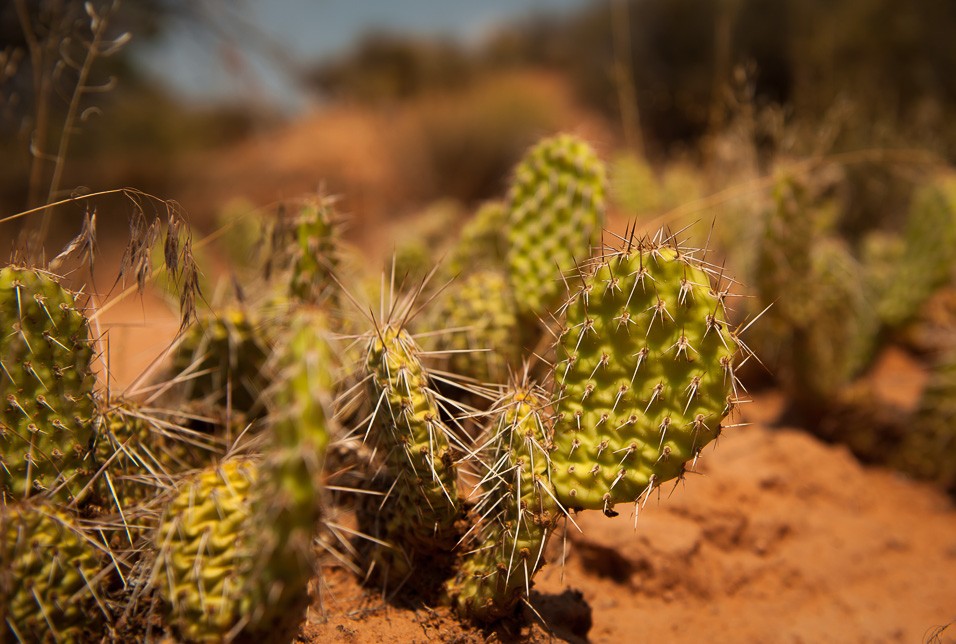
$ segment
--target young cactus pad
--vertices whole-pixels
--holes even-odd
[[[588,257],[596,236],[602,227],[605,195],[605,167],[589,145],[570,135],[563,134],[543,141],[530,150],[515,170],[513,181],[509,194],[508,251],[507,259],[516,301],[521,312],[528,315],[539,315],[558,299],[561,289],[561,273],[575,268],[575,263]]]
[[[85,470],[92,467],[85,461],[93,434],[94,389],[95,376],[92,370],[93,352],[88,321],[77,307],[74,295],[59,285],[54,277],[41,271],[8,266],[0,270],[0,489],[3,495],[21,499],[39,491],[57,488],[70,494],[78,493],[86,483]]]
[[[417,552],[441,551],[452,548],[458,539],[454,524],[460,513],[457,480],[457,469],[450,442],[451,433],[442,420],[435,395],[429,388],[427,375],[419,359],[417,345],[404,329],[386,325],[375,334],[369,345],[367,367],[371,375],[371,403],[375,410],[373,424],[369,431],[369,442],[385,454],[389,475],[396,482],[386,503],[400,510],[391,513],[386,531],[388,539],[410,556]]]
[[[683,249],[658,241],[644,240],[593,260],[571,284],[577,285],[566,304],[564,326],[558,341],[553,393],[556,418],[551,477],[559,502],[567,508],[600,509],[612,516],[615,503],[638,503],[663,482],[683,475],[686,461],[696,458],[702,448],[719,434],[722,421],[739,398],[733,363],[741,348],[725,320],[725,292],[712,288],[712,271]]]
[[[46,504],[25,504],[0,507],[0,624],[0,641],[41,642],[83,641],[83,628],[96,628],[104,615],[96,606],[104,558],[92,539],[82,534],[69,515]]]
[[[185,640],[200,642],[218,642],[224,640],[243,615],[248,615],[251,608],[245,585],[250,563],[243,537],[251,515],[251,496],[254,482],[258,476],[258,468],[251,461],[233,460],[214,468],[209,468],[185,485],[167,509],[159,531],[158,588],[169,609],[170,620]]]
[[[489,471],[483,478],[481,499],[474,510],[482,517],[475,548],[463,555],[457,576],[446,586],[457,611],[480,622],[488,622],[509,615],[521,599],[528,597],[533,575],[544,564],[544,549],[562,511],[555,499],[550,480],[550,433],[544,411],[543,398],[528,388],[520,388],[506,396],[494,427]]]

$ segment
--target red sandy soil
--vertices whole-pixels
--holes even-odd
[[[632,511],[611,520],[591,511],[575,518],[582,531],[568,529],[566,565],[560,565],[562,543],[556,538],[550,564],[539,573],[532,600],[552,631],[535,624],[485,631],[464,627],[445,608],[388,606],[377,592],[362,589],[348,573],[332,567],[322,576],[320,595],[300,636],[304,642],[376,643],[513,641],[630,642],[897,642],[956,641],[956,623],[939,632],[956,619],[956,513],[949,499],[928,485],[911,482],[891,472],[862,466],[843,448],[826,445],[798,429],[772,429],[758,419],[774,408],[773,399],[763,398],[750,415],[756,424],[728,431],[698,464],[698,473],[673,489],[668,488],[641,510],[635,530]]]

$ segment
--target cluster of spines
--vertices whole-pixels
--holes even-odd
[[[687,461],[695,460],[703,447],[718,436],[723,418],[732,410],[741,393],[734,371],[741,345],[726,320],[727,284],[711,284],[715,272],[684,249],[661,238],[627,242],[625,249],[597,257],[574,282],[579,284],[564,306],[564,325],[558,339],[552,398],[556,415],[551,477],[559,500],[567,508],[600,509],[611,516],[616,502],[639,503],[665,481],[682,475]]]
[[[55,492],[64,497],[74,496],[85,486],[91,473],[89,454],[93,436],[94,393],[93,350],[88,321],[78,307],[75,296],[60,285],[54,277],[39,270],[8,266],[0,270],[0,434],[0,488],[5,498],[22,499],[38,493]]]

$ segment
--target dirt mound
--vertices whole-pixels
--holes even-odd
[[[386,605],[378,594],[361,589],[347,572],[331,568],[320,583],[321,595],[302,634],[307,642],[545,641],[549,639],[602,642],[662,641],[759,642],[893,642],[956,641],[956,624],[937,634],[937,630],[956,619],[956,513],[949,499],[928,485],[911,482],[887,471],[861,466],[845,449],[826,445],[802,432],[756,425],[730,431],[702,458],[686,482],[666,488],[639,511],[636,530],[633,511],[610,520],[597,513],[582,513],[568,529],[563,568],[561,539],[554,539],[551,563],[539,574],[531,602],[552,628],[551,635],[538,624],[486,632],[461,626],[445,608]]]

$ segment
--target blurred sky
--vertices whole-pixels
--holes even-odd
[[[306,98],[296,87],[290,72],[294,67],[331,56],[347,48],[366,32],[376,30],[419,35],[446,35],[467,43],[476,42],[497,26],[537,13],[560,13],[587,4],[587,0],[204,0],[205,27],[177,21],[159,41],[135,48],[138,59],[149,72],[162,80],[181,96],[199,101],[216,101],[255,98],[265,104],[273,104],[290,112],[306,106]]]

